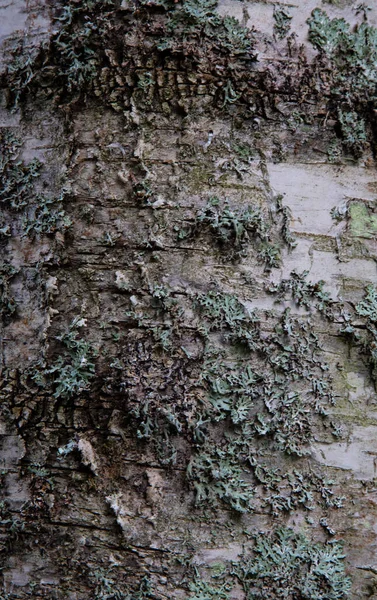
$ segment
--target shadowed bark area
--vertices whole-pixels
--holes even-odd
[[[2,598],[249,600],[260,598],[299,600],[332,600],[376,598],[376,402],[377,344],[375,120],[376,105],[377,9],[357,2],[304,0],[301,5],[233,0],[106,0],[13,2],[0,4],[2,23],[0,74],[0,162],[1,472],[0,535]]]

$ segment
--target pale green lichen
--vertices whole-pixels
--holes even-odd
[[[337,117],[342,137],[344,147],[356,156],[360,156],[366,145],[368,137],[366,126],[366,119],[370,120],[370,107],[374,105],[376,98],[377,73],[375,67],[377,56],[377,29],[365,21],[354,28],[342,18],[331,19],[323,10],[316,8],[308,20],[309,28],[309,38],[313,45],[331,62],[331,97],[336,101],[337,109]]]
[[[34,159],[27,164],[20,159],[21,145],[21,141],[9,130],[5,129],[0,132],[0,175],[2,183],[0,191],[0,202],[3,207],[9,207],[18,210],[28,206],[33,200],[35,193],[34,188],[35,178],[39,177],[42,164],[38,159]]]
[[[365,203],[359,202],[351,202],[349,208],[349,214],[350,222],[349,227],[350,233],[353,237],[357,237],[369,239],[374,239],[377,234],[377,215],[371,214],[370,213]]]
[[[273,15],[275,23],[274,24],[274,31],[275,35],[278,39],[282,39],[288,35],[291,25],[292,16],[290,13],[289,9],[283,6],[278,6],[274,5],[274,11]]]
[[[231,258],[239,258],[246,254],[247,248],[254,240],[261,258],[269,268],[278,266],[280,261],[280,250],[269,242],[269,234],[271,227],[260,208],[250,205],[243,209],[238,208],[230,205],[229,200],[222,201],[217,197],[211,197],[203,208],[196,213],[193,224],[183,228],[178,228],[178,239],[189,239],[197,236],[202,233],[208,232],[218,244],[220,249]]]
[[[59,231],[64,232],[72,223],[63,209],[63,201],[67,190],[63,189],[59,197],[47,197],[36,191],[36,180],[40,178],[43,167],[43,163],[36,158],[27,163],[21,159],[22,142],[10,130],[4,129],[0,134],[0,176],[2,183],[0,191],[0,203],[3,209],[20,212],[23,214],[21,223],[24,234],[32,238],[38,235],[50,235]],[[11,233],[10,225],[4,222],[0,232],[3,236],[10,237]]]
[[[95,366],[94,359],[96,352],[93,348],[90,343],[79,337],[78,329],[86,325],[86,320],[82,318],[76,318],[71,323],[68,330],[55,338],[63,344],[64,352],[46,369],[45,374],[53,376],[54,395],[56,398],[63,397],[68,397],[79,394],[89,389],[90,383],[95,374]]]
[[[231,586],[229,582],[222,584],[217,585],[213,582],[210,583],[204,580],[197,577],[194,582],[190,584],[190,592],[189,600],[229,600],[229,593]]]
[[[342,600],[347,597],[351,586],[350,578],[345,575],[344,561],[345,555],[341,544],[337,542],[330,544],[315,543],[301,534],[296,533],[289,529],[281,529],[272,534],[259,533],[255,537],[255,544],[251,556],[245,556],[240,564],[236,566],[235,571],[243,585],[247,600],[254,600],[267,598],[279,600],[283,598],[289,600]]]
[[[11,290],[11,286],[10,282],[15,276],[19,271],[9,263],[4,263],[0,265],[0,316],[2,321],[6,320],[16,312],[17,304],[14,296]]]

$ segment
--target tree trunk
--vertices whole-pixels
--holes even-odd
[[[1,64],[0,259],[2,490],[1,514],[2,598],[101,599],[308,599],[377,598],[376,525],[377,412],[376,163],[377,8],[346,0],[302,0],[301,5],[248,0],[69,0],[62,2],[14,0],[0,5],[2,29]]]

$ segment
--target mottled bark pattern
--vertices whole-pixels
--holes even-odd
[[[0,506],[1,598],[102,599],[189,598],[193,600],[275,598],[345,598],[350,576],[352,599],[377,598],[377,465],[376,376],[377,310],[376,281],[376,240],[375,107],[374,76],[365,50],[356,51],[349,38],[336,47],[339,26],[374,49],[377,9],[356,2],[307,0],[296,3],[233,0],[173,2],[82,2],[79,17],[75,0],[59,5],[41,0],[0,2],[2,81],[0,119],[3,164],[0,227],[1,388],[1,477],[3,496]],[[262,573],[263,539],[272,544],[282,535],[291,551],[302,543],[301,559],[285,555],[276,569],[294,569],[278,583]],[[313,574],[317,558],[333,551],[328,576]],[[80,66],[61,47],[80,26],[74,45]],[[23,193],[20,187],[34,159],[41,162]],[[174,16],[186,3],[187,13],[182,22]],[[353,68],[341,50],[357,58]],[[14,197],[6,186],[16,180]]]

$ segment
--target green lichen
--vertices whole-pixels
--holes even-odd
[[[213,418],[218,421],[225,419],[229,417],[232,423],[236,425],[246,420],[253,405],[255,399],[258,394],[258,389],[257,384],[261,382],[263,378],[252,370],[250,365],[237,369],[218,359],[216,362],[204,366],[202,378],[207,383],[209,391],[209,399],[214,410]]]
[[[314,305],[316,309],[325,314],[328,318],[332,318],[332,307],[333,303],[329,294],[325,289],[325,283],[323,280],[313,283],[307,281],[308,270],[301,273],[293,271],[289,279],[282,280],[279,284],[271,284],[266,288],[269,293],[276,294],[277,301],[281,301],[290,295],[297,305],[309,309]]]
[[[64,189],[58,198],[49,198],[36,191],[36,181],[41,175],[43,165],[37,158],[25,163],[20,157],[22,146],[21,140],[15,136],[10,130],[4,129],[0,134],[0,175],[2,182],[2,187],[0,191],[0,201],[5,219],[6,210],[22,212],[23,216],[21,223],[24,235],[34,238],[38,235],[50,235],[59,231],[63,233],[72,223],[62,208],[65,192]],[[11,237],[11,227],[4,220],[1,230],[2,236]]]
[[[206,387],[209,404],[201,419],[204,424],[196,434],[199,442],[203,443],[190,463],[189,478],[194,481],[198,500],[201,504],[209,498],[222,498],[224,478],[228,476],[227,503],[237,489],[236,480],[242,495],[244,505],[237,503],[239,499],[234,494],[237,510],[242,511],[246,501],[247,485],[250,502],[254,492],[254,483],[245,473],[254,465],[254,456],[264,439],[276,450],[288,455],[304,456],[311,437],[312,423],[315,415],[326,416],[326,406],[336,403],[330,380],[326,372],[328,366],[320,361],[318,339],[307,321],[293,318],[287,309],[276,322],[274,332],[269,335],[262,332],[260,318],[254,313],[247,313],[241,303],[231,296],[213,292],[197,297],[208,338],[220,331],[229,348],[221,357],[215,353],[204,362],[201,377]],[[283,487],[294,480],[297,492],[289,497],[277,489],[266,503],[272,510],[292,510],[300,506],[306,506],[312,493],[321,495],[319,483],[305,477],[300,484],[297,476],[287,474],[280,480]],[[208,424],[226,422],[228,434],[216,439],[216,448],[221,453],[221,457],[211,453],[210,449],[216,435],[216,429]],[[320,285],[312,288],[311,293],[319,291],[322,301],[328,298]],[[220,464],[220,458],[223,462],[219,481],[215,480],[216,463]],[[249,352],[250,365],[244,362]]]
[[[252,499],[254,495],[254,487],[244,479],[246,471],[239,462],[237,448],[226,445],[222,448],[214,446],[213,442],[207,442],[191,460],[187,469],[187,476],[195,492],[195,503],[199,506],[206,505],[217,506],[222,503],[240,513],[249,512],[252,508]]]
[[[21,142],[10,130],[4,129],[0,131],[0,175],[2,183],[0,191],[0,202],[3,208],[8,206],[14,209],[19,210],[29,205],[33,200],[35,192],[34,189],[35,179],[39,177],[42,164],[38,159],[34,159],[26,164],[20,158]]]
[[[149,283],[142,305],[137,303],[127,315],[143,335],[143,340],[128,341],[111,361],[114,375],[108,381],[115,394],[127,389],[128,409],[137,423],[137,436],[142,442],[154,445],[162,464],[172,464],[177,457],[176,438],[186,435],[192,442],[193,449],[187,473],[188,481],[195,493],[197,506],[224,504],[239,512],[252,511],[255,494],[256,468],[261,462],[256,458],[260,449],[267,446],[282,456],[306,456],[312,436],[313,423],[319,426],[318,419],[326,419],[327,407],[336,403],[326,363],[320,360],[321,348],[310,321],[292,316],[289,311],[269,315],[270,332],[263,331],[261,314],[254,310],[248,310],[236,296],[218,291],[194,294],[185,300],[186,307],[194,316],[188,329],[180,295],[175,295],[165,286]],[[263,482],[266,494],[264,507],[273,513],[310,507],[323,501],[322,489],[317,480],[288,471],[280,475],[279,483],[274,488]],[[301,274],[272,291],[281,299],[290,294],[307,307],[327,313],[332,305],[322,283],[309,284]],[[186,349],[187,345],[192,347],[195,339],[195,353]],[[179,386],[174,380],[179,372]],[[287,489],[297,490],[287,495]],[[161,377],[165,384],[161,389]],[[334,501],[334,507],[342,504]]]
[[[59,198],[55,199],[46,197],[38,194],[33,198],[33,202],[26,212],[27,214],[23,217],[22,226],[24,234],[33,239],[37,236],[46,235],[51,235],[57,232],[63,232],[71,226],[72,222],[62,207],[62,202],[65,195],[63,191]]]
[[[377,232],[377,215],[371,214],[370,213],[365,203],[359,202],[351,202],[348,211],[350,222],[349,228],[351,236],[368,239],[375,239]]]
[[[208,322],[210,329],[215,329],[219,330],[228,329],[235,333],[242,332],[244,324],[249,321],[249,317],[243,304],[239,301],[237,297],[231,294],[226,294],[219,292],[211,291],[205,294],[197,294],[196,299],[197,304],[203,316]]]
[[[333,207],[330,212],[331,215],[333,219],[337,222],[341,222],[341,221],[349,218],[349,203],[344,201],[341,205]]]
[[[332,488],[333,482],[324,480],[319,474],[312,471],[301,472],[297,469],[284,473],[278,468],[270,467],[261,463],[255,463],[254,475],[259,483],[263,484],[265,495],[263,500],[264,506],[268,508],[275,517],[282,513],[287,513],[300,508],[310,511],[314,509],[317,504],[325,508],[341,508],[345,500],[343,496],[336,496]]]
[[[289,529],[281,529],[272,534],[260,533],[255,536],[255,544],[251,556],[245,556],[239,565],[235,567],[235,572],[242,583],[245,591],[247,600],[254,600],[262,598],[296,600],[341,600],[347,597],[351,586],[350,579],[345,575],[344,562],[345,557],[342,546],[339,542],[328,544],[315,543],[301,534],[296,533]]]
[[[77,318],[72,321],[67,332],[60,334],[56,339],[62,343],[64,347],[64,353],[48,366],[45,372],[46,375],[52,375],[54,391],[54,397],[69,397],[80,394],[89,389],[91,380],[95,377],[95,366],[94,359],[96,352],[88,342],[80,338],[78,330],[86,324],[86,320],[82,318]]]
[[[360,156],[366,145],[368,134],[366,127],[366,122],[371,120],[370,110],[377,100],[376,95],[377,74],[375,68],[377,57],[377,29],[365,21],[354,28],[342,18],[330,19],[322,9],[315,9],[308,21],[309,27],[309,38],[312,43],[329,62],[332,70],[330,96],[338,107],[337,117],[345,149],[353,153],[356,157]]]
[[[356,309],[357,314],[361,316],[367,317],[368,321],[373,323],[377,323],[377,288],[369,284],[366,289],[366,293],[364,299],[357,304]]]
[[[288,8],[282,6],[278,6],[274,5],[274,11],[273,15],[275,23],[274,24],[274,34],[278,39],[282,39],[286,37],[289,32],[291,24],[292,16],[290,13]]]
[[[138,586],[133,590],[127,581],[123,581],[117,565],[106,569],[101,567],[90,573],[89,577],[90,583],[94,584],[93,595],[93,600],[158,600],[158,596],[155,595],[148,577],[142,578]]]
[[[10,84],[8,104],[15,111],[24,96],[24,92],[28,89],[36,75],[36,65],[39,53],[39,48],[34,45],[28,45],[24,39],[20,39],[12,51],[12,57],[7,66],[7,78]]]
[[[367,334],[364,338],[357,334],[356,330],[352,328],[354,334],[356,333],[356,339],[361,341],[361,346],[368,358],[368,361],[370,365],[372,377],[375,383],[377,382],[377,288],[369,284],[366,289],[366,293],[364,299],[356,305],[356,313],[366,319],[366,328]]]
[[[341,315],[343,321],[343,325],[340,331],[361,350],[362,353],[366,355],[368,363],[370,367],[371,377],[375,385],[377,384],[377,288],[372,285],[366,286],[366,292],[364,297],[356,306],[354,312],[348,312],[343,308]],[[360,324],[360,317],[363,321],[363,325]]]
[[[190,584],[190,593],[189,600],[229,600],[229,592],[231,587],[229,583],[220,584],[216,585],[212,582],[210,583],[204,580],[197,577],[194,582]]]
[[[41,377],[36,374],[30,377],[39,388],[68,404],[95,386],[124,419],[140,449],[149,444],[157,464],[166,468],[177,463],[187,466],[187,485],[195,494],[197,506],[224,506],[241,514],[255,510],[275,517],[297,510],[340,508],[343,500],[334,494],[331,484],[307,469],[308,451],[314,432],[326,421],[327,407],[336,403],[331,380],[309,317],[295,318],[288,309],[283,312],[248,310],[245,301],[235,295],[190,284],[196,291],[174,291],[159,282],[150,284],[146,265],[138,282],[134,263],[135,282],[118,289],[122,302],[131,304],[114,329],[100,334],[112,336],[100,358],[101,371],[95,369],[96,350],[78,332],[85,320],[77,319],[56,339],[59,343]],[[16,106],[34,89],[70,104],[94,93],[103,102],[125,111],[131,88],[155,101],[158,77],[175,71],[168,61],[176,58],[184,72],[189,63],[191,75],[206,57],[223,75],[209,84],[224,83],[215,92],[220,107],[236,111],[243,98],[240,87],[253,88],[236,67],[255,59],[253,34],[232,18],[218,15],[215,0],[176,2],[172,0],[141,0],[120,9],[112,2],[70,0],[56,15],[57,30],[36,56],[20,55],[9,70],[9,82]],[[284,532],[256,537],[252,558],[247,555],[236,571],[248,598],[270,597],[339,599],[345,597],[349,588],[340,547],[315,544],[292,532]],[[290,210],[276,202],[277,222],[252,205],[244,210],[213,198],[195,217],[187,233],[180,229],[180,240],[204,234],[222,251],[239,259],[251,245],[268,270],[279,265],[281,238],[290,250],[296,245],[289,228]],[[52,234],[69,226],[60,203],[34,194],[32,169],[20,162],[22,177],[30,176],[30,189],[26,186],[26,205],[15,206],[16,193],[5,200],[12,209],[28,208],[22,225],[27,236]],[[292,274],[291,278],[268,288],[280,302],[292,297],[299,306],[333,319],[333,304],[322,282],[308,283],[305,274]],[[147,579],[133,590],[119,584],[115,568],[97,570],[92,576],[93,598],[155,598]],[[346,149],[358,154],[364,149],[368,132],[367,120],[353,107],[351,95],[336,113]],[[130,33],[130,13],[141,26],[140,37],[144,42],[142,26],[150,29],[146,53],[151,62],[135,71],[132,62],[140,49],[128,50],[120,40]],[[190,588],[191,600],[228,599],[230,586],[196,579]],[[147,177],[133,187],[134,195],[145,208],[153,205],[155,193]],[[291,17],[283,7],[275,8],[276,36],[285,37]],[[117,237],[106,231],[102,241],[112,253]],[[230,167],[241,179],[246,167],[234,160]],[[334,53],[341,42],[335,36],[330,50],[324,44],[323,51]],[[249,148],[239,147],[238,156],[249,158]],[[157,48],[160,72],[156,72],[153,55]],[[8,236],[7,222],[1,222],[4,237]],[[175,92],[167,88],[162,91],[170,99]],[[122,80],[121,72],[127,70],[127,87]],[[180,103],[180,114],[186,114],[188,108]],[[208,76],[205,63],[200,73]],[[360,304],[359,315],[366,308]]]
[[[0,316],[3,322],[6,322],[16,311],[17,306],[16,301],[11,290],[10,283],[15,276],[19,271],[9,263],[4,263],[0,265]]]
[[[102,45],[103,37],[108,29],[106,21],[114,4],[112,0],[88,0],[78,3],[68,0],[55,15],[55,25],[59,28],[48,41],[43,42],[39,48],[33,48],[33,52],[21,41],[13,51],[13,60],[9,63],[5,76],[10,94],[10,102],[13,109],[17,107],[33,87],[41,85],[48,90],[52,80],[56,92],[61,94],[65,93],[71,100],[85,91],[92,89],[92,85],[105,56],[104,49]]]
[[[365,121],[354,111],[346,111],[338,110],[338,117],[341,129],[343,142],[345,148],[357,155],[361,155],[366,145],[367,139],[367,135]]]
[[[221,52],[227,52],[233,55],[244,55],[254,58],[254,39],[251,31],[243,26],[233,17],[228,16],[222,17],[216,12],[217,0],[188,0],[171,11],[167,25],[167,37],[160,42],[159,46],[160,50],[172,49],[177,50],[177,46],[181,47],[189,42],[200,41],[205,44],[210,42],[213,48]],[[172,8],[172,3],[169,3],[169,8]]]
[[[283,241],[289,250],[293,249],[297,243],[291,233],[289,225],[291,217],[289,208],[282,205],[282,197],[278,196],[276,201],[277,215],[276,223],[258,207],[250,205],[243,209],[232,206],[227,198],[223,201],[216,197],[210,198],[204,208],[197,211],[193,223],[183,227],[176,226],[178,240],[188,240],[204,234],[209,234],[226,258],[238,260],[246,256],[251,248],[255,248],[257,258],[264,264],[267,271],[279,267],[281,260],[280,246],[279,242]],[[280,219],[281,232],[275,230]]]
[[[262,259],[270,266],[275,266],[279,265],[280,255],[278,248],[270,257],[266,249],[273,246],[268,241],[270,228],[261,210],[253,206],[249,206],[243,210],[231,207],[228,200],[221,202],[218,197],[211,197],[203,209],[199,210],[195,216],[194,222],[190,227],[178,229],[178,239],[188,239],[207,232],[212,236],[220,248],[224,252],[231,258],[238,258],[246,253],[247,247],[253,239],[257,240],[259,251]]]
[[[312,13],[311,17],[308,21],[309,27],[309,38],[315,47],[327,54],[334,54],[341,51],[340,46],[343,39],[348,40],[351,45],[353,39],[349,24],[342,18],[338,18],[331,20],[328,16],[326,12],[321,9],[317,8]],[[345,53],[342,48],[342,53]]]
[[[3,75],[3,79],[9,91],[9,105],[16,107],[27,98],[28,93],[38,90],[42,95],[52,96],[56,102],[73,103],[91,96],[97,96],[119,112],[129,105],[129,95],[125,88],[124,70],[120,67],[128,50],[127,43],[119,44],[122,29],[127,39],[130,17],[137,22],[136,28],[143,29],[151,44],[148,55],[152,50],[164,60],[167,54],[174,56],[182,54],[195,64],[201,61],[203,52],[207,50],[227,62],[232,59],[242,63],[257,59],[254,50],[255,42],[253,32],[239,23],[234,17],[220,16],[216,9],[217,0],[193,0],[177,3],[172,0],[158,0],[130,2],[126,10],[113,0],[88,0],[79,3],[70,0],[62,6],[56,6],[54,13],[56,29],[49,39],[31,53],[25,42],[21,41],[12,51],[13,57]],[[148,105],[152,104],[156,81],[148,68],[146,78],[136,73],[131,78],[138,100]],[[144,25],[148,20],[156,21],[156,11],[159,15],[159,26],[151,30]],[[165,90],[166,101],[171,99],[171,93]],[[118,37],[113,35],[114,28],[119,31]]]

